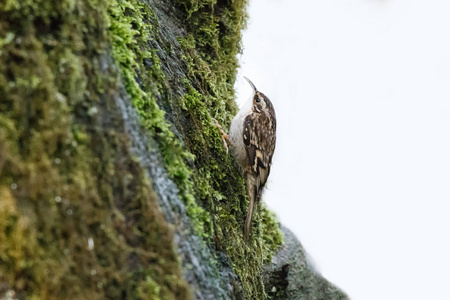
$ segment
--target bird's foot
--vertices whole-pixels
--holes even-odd
[[[212,119],[214,122],[213,126],[218,127],[222,135],[222,139],[227,153],[227,155],[229,151],[228,144],[229,142],[231,145],[231,142],[228,136],[225,132],[222,127],[219,123],[215,118],[212,118]]]

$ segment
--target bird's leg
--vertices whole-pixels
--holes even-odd
[[[221,126],[215,118],[212,118],[213,122],[214,120],[214,126],[218,128],[219,128],[220,131],[222,135],[222,139],[224,144],[224,146],[228,154],[229,149],[228,147],[228,143],[231,144],[231,142],[228,136],[225,132]]]

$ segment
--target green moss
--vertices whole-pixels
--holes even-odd
[[[180,191],[180,195],[187,205],[187,211],[194,221],[194,228],[199,235],[210,235],[210,220],[208,214],[197,204],[193,195],[193,183],[190,179],[192,171],[185,162],[195,158],[192,154],[183,149],[179,141],[175,137],[168,122],[164,118],[165,112],[159,108],[157,101],[160,91],[166,89],[165,76],[160,67],[160,61],[155,51],[147,46],[148,41],[154,38],[158,24],[153,11],[146,5],[138,1],[119,1],[110,7],[111,22],[110,31],[112,43],[113,55],[119,66],[120,71],[127,92],[131,97],[133,104],[139,113],[143,127],[149,131],[158,143],[169,175],[175,180]],[[149,70],[144,64],[146,59],[151,59],[152,66]],[[140,86],[137,81],[138,75],[144,83]]]
[[[183,99],[179,99],[179,104],[190,125],[191,131],[182,131],[188,148],[195,156],[203,159],[194,161],[197,167],[193,175],[197,193],[197,198],[211,215],[214,225],[214,241],[217,247],[228,255],[235,271],[239,277],[247,299],[262,299],[266,298],[261,277],[261,268],[263,263],[268,261],[282,243],[282,237],[277,219],[262,205],[255,218],[251,241],[246,244],[242,238],[242,230],[247,208],[247,204],[243,179],[232,157],[225,152],[218,130],[212,126],[212,116],[227,128],[237,110],[234,98],[233,86],[238,64],[236,56],[240,50],[241,29],[245,26],[245,9],[246,1],[235,1],[226,4],[219,1],[181,1],[186,12],[185,26],[191,29],[187,35],[178,39],[184,51],[184,58],[186,63],[188,78],[185,82],[187,92]]]
[[[113,99],[118,90],[117,75],[113,69],[102,70],[102,60],[109,52],[108,9],[109,1],[16,1],[10,0],[0,5],[0,280],[0,298],[5,286],[15,291],[20,298],[35,299],[93,299],[116,298],[191,299],[189,287],[182,277],[179,259],[173,247],[173,233],[158,209],[157,199],[142,169],[129,152],[129,141]],[[109,107],[106,112],[99,107]],[[128,38],[125,31],[122,38]]]
[[[212,126],[212,116],[228,127],[237,109],[234,99],[233,86],[238,65],[236,56],[240,49],[240,32],[245,24],[245,1],[234,1],[231,5],[213,1],[176,1],[183,24],[188,30],[186,35],[178,37],[179,45],[168,43],[160,36],[158,19],[151,8],[136,1],[120,1],[111,11],[111,30],[114,56],[120,67],[127,91],[132,97],[133,103],[139,112],[143,126],[149,130],[155,138],[163,155],[167,169],[180,189],[180,194],[196,227],[196,232],[215,244],[218,249],[226,253],[240,279],[247,298],[262,299],[266,297],[260,273],[263,262],[268,260],[282,242],[279,226],[274,216],[263,206],[255,220],[254,239],[248,244],[242,239],[242,228],[247,208],[244,184],[242,177],[234,161],[225,151],[217,129]],[[184,64],[186,77],[181,77],[185,90],[184,96],[180,97],[173,92],[175,88],[168,85],[168,80],[161,65],[167,57],[172,57],[180,54]],[[154,41],[158,46],[157,52],[147,41]],[[164,111],[170,112],[171,118],[164,118]],[[177,140],[173,132],[180,132]]]
[[[160,32],[160,20],[146,1],[129,0],[33,1],[9,0],[0,5],[0,166],[0,187],[9,208],[1,212],[0,228],[7,228],[0,233],[1,250],[0,261],[1,281],[6,281],[14,290],[35,299],[72,298],[80,299],[121,298],[185,299],[190,297],[189,289],[182,277],[178,258],[172,246],[172,233],[158,209],[156,197],[140,166],[128,151],[129,142],[119,120],[118,112],[112,99],[123,84],[140,116],[142,126],[152,135],[163,157],[168,173],[177,184],[197,233],[204,238],[205,243],[227,254],[248,299],[266,299],[260,273],[263,262],[268,260],[282,242],[276,219],[263,205],[257,213],[251,240],[247,244],[241,236],[247,207],[244,183],[233,158],[225,152],[218,130],[212,125],[212,116],[227,128],[237,110],[233,88],[237,65],[236,55],[240,50],[240,32],[245,24],[245,1],[173,1],[176,7],[174,15],[186,30],[177,40],[169,40]],[[110,51],[119,69],[101,69]],[[169,74],[169,62],[175,62],[180,69],[178,75]],[[88,240],[92,237],[96,250],[88,250]],[[51,269],[54,275],[50,278],[46,272]]]

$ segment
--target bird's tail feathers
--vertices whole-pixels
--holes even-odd
[[[247,179],[247,190],[249,198],[249,203],[246,220],[245,219],[244,232],[244,237],[247,242],[251,231],[252,220],[258,196],[259,196],[259,192],[252,181],[252,180]]]

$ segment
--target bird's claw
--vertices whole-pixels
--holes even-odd
[[[212,118],[212,119],[214,122],[213,126],[218,127],[222,135],[222,139],[227,153],[228,155],[229,150],[227,142],[227,139],[229,142],[229,138],[228,136],[225,132],[222,127],[219,123],[215,118]]]

